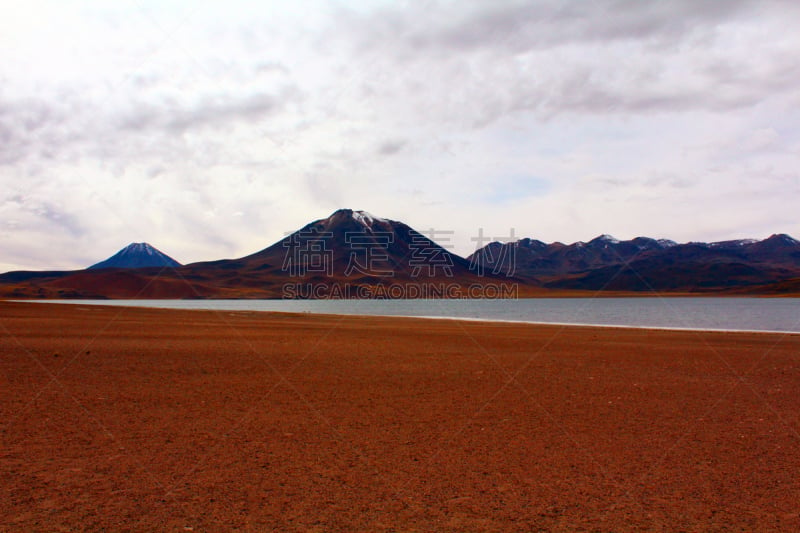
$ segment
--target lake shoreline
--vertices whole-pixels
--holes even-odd
[[[371,317],[407,317],[586,327],[608,327],[642,329],[660,329],[672,331],[702,331],[778,333],[795,334],[800,333],[800,300],[764,300],[748,298],[678,298],[670,299],[621,297],[600,299],[472,300],[158,300],[40,300],[34,302],[73,305],[94,305],[142,307],[170,309],[204,309],[208,310],[307,313],[326,315],[347,315]]]

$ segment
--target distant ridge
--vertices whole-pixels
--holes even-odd
[[[358,210],[340,209],[325,218],[315,220],[268,247],[243,257],[193,263],[184,266],[146,243],[134,243],[83,271],[17,271],[0,274],[0,298],[289,298],[294,299],[361,298],[413,298],[506,297],[508,286],[521,297],[573,294],[644,294],[656,291],[661,294],[800,295],[800,242],[786,234],[776,234],[764,240],[743,239],[708,243],[697,242],[683,243],[645,237],[623,240],[604,234],[585,242],[547,243],[529,238],[507,243],[493,242],[464,258],[453,253],[430,237],[403,223]]]
[[[698,242],[679,244],[669,240],[640,237],[622,242],[608,235],[601,235],[587,242],[580,241],[570,244],[544,242],[527,238],[507,243],[493,242],[468,257],[472,265],[537,282],[547,288],[593,290],[643,291],[656,290],[708,291],[770,284],[795,278],[800,275],[800,242],[785,234],[775,234],[764,240],[745,239],[706,243]],[[513,261],[502,260],[513,256]]]
[[[181,264],[149,244],[144,243],[132,243],[127,246],[112,256],[105,260],[88,267],[88,270],[95,270],[109,268],[135,268],[158,267],[180,267]]]

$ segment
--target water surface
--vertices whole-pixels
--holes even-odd
[[[800,298],[775,298],[639,297],[632,298],[545,298],[509,300],[230,300],[58,300],[59,303],[140,306],[179,309],[197,309],[239,311],[268,311],[381,316],[401,316],[455,318],[546,323],[683,329],[789,332],[800,333]]]

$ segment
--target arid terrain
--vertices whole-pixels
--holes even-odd
[[[695,332],[238,312],[182,311],[0,302],[0,531],[526,531],[725,530],[736,531],[800,531],[800,335]]]

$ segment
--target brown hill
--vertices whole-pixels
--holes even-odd
[[[467,260],[450,252],[402,222],[375,217],[366,212],[342,209],[323,219],[316,220],[267,248],[242,258],[190,264],[182,267],[166,267],[159,269],[110,269],[47,273],[11,273],[0,276],[0,294],[8,297],[79,298],[367,298],[481,297],[480,286],[503,284],[506,291],[513,290],[513,281],[505,276],[481,276],[471,271]],[[491,295],[497,294],[497,287],[493,287]]]
[[[402,222],[376,217],[365,212],[344,209],[310,223],[267,248],[241,258],[155,268],[117,268],[63,272],[12,272],[0,275],[0,298],[283,298],[304,299],[327,298],[435,298],[526,297],[573,294],[644,294],[651,291],[684,293],[769,294],[791,295],[800,293],[796,281],[800,276],[800,243],[787,235],[775,235],[762,241],[748,240],[683,244],[643,237],[621,242],[605,234],[588,242],[548,244],[527,238],[513,243],[492,243],[464,260]]]

